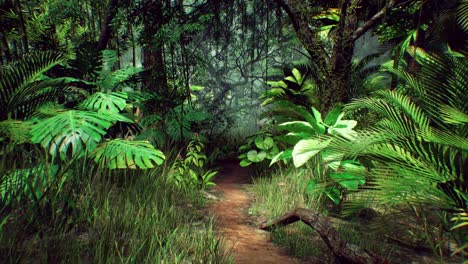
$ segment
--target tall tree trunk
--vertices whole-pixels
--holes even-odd
[[[15,1],[16,5],[15,6],[15,10],[18,14],[19,20],[21,27],[22,35],[23,43],[22,41],[23,47],[23,51],[27,53],[28,51],[29,53],[29,47],[28,36],[25,23],[21,5],[21,1]]]
[[[357,29],[358,18],[356,10],[361,0],[343,0],[341,6],[340,22],[337,31],[337,36],[335,39],[331,58],[327,57],[326,52],[320,38],[316,37],[316,33],[309,27],[309,19],[306,14],[306,9],[302,0],[276,0],[277,4],[287,13],[295,29],[297,36],[308,52],[318,74],[317,84],[321,87],[322,111],[327,112],[335,104],[339,102],[347,102],[350,98],[349,89],[348,89],[352,66],[352,60],[354,44],[357,39],[376,25],[384,16],[387,11],[396,7],[395,0],[389,0],[385,7],[364,23]],[[407,4],[411,1],[402,2],[401,5]]]
[[[327,111],[331,109],[333,105],[339,102],[347,103],[351,96],[350,91],[350,79],[352,67],[352,60],[355,40],[353,38],[353,34],[356,29],[358,19],[356,9],[361,0],[344,0],[341,7],[340,20],[337,32],[330,65],[328,72],[327,85],[328,89],[323,90],[323,110]]]
[[[107,14],[106,15],[105,20],[102,26],[100,36],[98,42],[97,49],[100,51],[105,50],[107,46],[112,34],[111,23],[115,16],[117,12],[117,8],[118,0],[110,0],[107,10]]]
[[[168,91],[166,69],[165,70],[164,49],[164,42],[160,39],[155,39],[158,32],[166,22],[163,12],[163,0],[146,0],[143,7],[144,23],[144,31],[143,40],[144,44],[143,49],[143,65],[145,69],[145,72],[143,76],[143,88],[148,91],[156,91],[163,94]]]
[[[12,59],[9,46],[8,41],[4,32],[0,32],[1,39],[2,43],[2,49],[4,56],[5,60],[4,60],[6,63],[11,62]]]

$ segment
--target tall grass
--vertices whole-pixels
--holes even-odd
[[[54,186],[47,186],[51,190],[38,201],[28,199],[27,190],[9,202],[1,201],[0,222],[0,263],[20,262],[49,263],[53,262],[88,263],[227,263],[231,260],[228,251],[223,248],[213,231],[213,220],[202,213],[203,199],[197,191],[182,191],[174,189],[166,180],[171,161],[166,161],[166,165],[152,170],[103,170],[93,166],[84,158],[65,168],[59,166],[67,177],[59,190]],[[2,161],[2,178],[7,167],[14,168]],[[25,178],[23,184],[30,187],[33,182]],[[31,167],[31,162],[14,166],[19,167]],[[39,159],[36,164],[48,163],[46,159]]]
[[[301,207],[319,211],[326,215],[331,208],[325,197],[313,196],[306,194],[307,182],[313,175],[315,170],[309,168],[303,169],[290,168],[286,167],[277,170],[267,176],[254,178],[252,187],[255,197],[251,212],[264,220],[273,219],[297,207]],[[327,263],[334,260],[329,249],[315,231],[301,221],[282,228],[277,229],[271,232],[271,238],[273,242],[285,247],[291,255],[306,258],[311,257],[318,259]],[[364,230],[357,223],[331,218],[332,223],[337,230],[343,237],[345,241],[352,243],[381,255],[387,258],[392,252],[394,248],[382,240],[382,233],[374,233],[373,230]]]
[[[287,169],[283,168],[277,170],[267,176],[263,176],[254,178],[252,190],[256,196],[252,205],[251,212],[259,216],[263,219],[270,219],[275,218],[290,210],[299,207],[314,209],[319,209],[319,197],[315,199],[305,194],[308,179],[311,177],[309,170],[291,168]],[[284,246],[290,254],[300,257],[318,257],[325,259],[322,253],[325,248],[325,246],[321,240],[315,236],[315,232],[309,227],[301,223],[296,223],[287,227],[275,230],[271,234],[271,238],[274,243]]]

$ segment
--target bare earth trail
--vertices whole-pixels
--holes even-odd
[[[274,245],[269,239],[269,234],[253,225],[251,220],[248,215],[248,211],[251,201],[251,196],[245,189],[250,183],[250,179],[245,168],[240,167],[236,161],[227,161],[222,163],[223,168],[217,178],[217,184],[212,190],[221,197],[221,201],[214,202],[208,206],[208,212],[216,217],[217,231],[223,239],[224,243],[228,249],[231,247],[234,259],[234,264],[243,264],[247,263],[256,264],[276,264],[301,263],[301,262],[288,256],[284,250]]]

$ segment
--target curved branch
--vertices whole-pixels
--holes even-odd
[[[265,222],[260,225],[260,229],[270,231],[274,228],[288,225],[300,220],[312,228],[317,232],[339,261],[343,263],[366,264],[389,263],[381,257],[371,252],[364,250],[353,244],[347,243],[338,233],[331,224],[330,221],[319,213],[308,209],[301,208],[297,208],[286,213],[282,216],[270,222]]]

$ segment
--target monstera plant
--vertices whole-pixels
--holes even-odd
[[[59,53],[43,52],[30,54],[19,61],[12,63],[1,68],[2,77],[0,81],[1,107],[0,133],[3,139],[12,142],[22,143],[26,142],[37,143],[47,149],[52,158],[57,158],[64,160],[90,156],[99,164],[105,164],[111,168],[151,168],[156,164],[161,164],[164,159],[164,154],[152,146],[142,141],[134,141],[118,139],[107,140],[103,139],[109,128],[117,122],[135,123],[123,110],[132,102],[129,92],[110,91],[139,71],[138,70],[110,72],[109,68],[110,58],[104,61],[98,80],[94,85],[102,91],[91,94],[74,109],[67,109],[57,104],[58,94],[65,93],[69,84],[78,80],[66,77],[53,78],[46,75],[49,70],[53,67],[66,64],[68,57]],[[109,52],[104,52],[104,58],[109,57]]]

